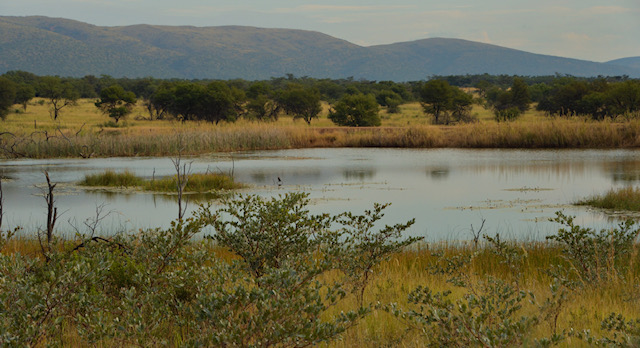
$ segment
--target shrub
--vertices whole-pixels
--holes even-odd
[[[560,266],[559,271],[563,273],[562,277],[576,277],[582,285],[587,286],[596,285],[604,281],[617,279],[623,274],[631,262],[628,257],[633,249],[636,239],[640,233],[640,229],[634,227],[636,222],[630,220],[620,223],[617,228],[605,229],[598,232],[590,228],[585,228],[574,224],[574,218],[557,211],[556,218],[551,220],[564,226],[556,235],[548,236],[547,239],[554,241],[561,246],[567,263],[564,267]]]

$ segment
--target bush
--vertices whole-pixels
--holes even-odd
[[[574,224],[574,218],[557,211],[556,218],[551,220],[565,226],[555,235],[546,237],[562,246],[563,254],[568,264],[564,267],[560,267],[558,271],[562,272],[562,277],[577,279],[583,286],[594,286],[606,281],[617,279],[626,272],[626,268],[633,262],[628,257],[633,249],[637,238],[640,233],[640,229],[635,227],[635,222],[631,220],[620,223],[617,228],[609,229],[604,229],[598,232],[590,228],[585,228]]]
[[[341,126],[361,127],[376,126],[380,126],[381,122],[380,118],[378,114],[379,110],[379,106],[374,96],[372,95],[366,95],[359,93],[361,94],[348,95],[348,94],[341,98],[330,112],[328,117],[334,123]]]
[[[57,241],[47,253],[47,259],[20,254],[0,255],[0,346],[65,346],[70,344],[144,346],[186,345],[191,346],[305,346],[333,340],[371,311],[371,307],[358,306],[336,314],[329,310],[348,296],[347,277],[327,277],[340,268],[335,262],[343,258],[340,246],[341,232],[329,230],[330,223],[337,221],[337,217],[309,214],[307,194],[290,194],[268,200],[252,196],[225,200],[225,208],[215,211],[202,206],[194,217],[172,223],[171,228],[142,230],[135,234],[119,234],[109,239],[93,237],[94,226],[75,243]],[[391,234],[383,231],[398,231],[401,227],[386,227],[373,244],[385,252],[373,255],[376,261],[398,247],[385,247]],[[223,261],[213,250],[212,238],[233,251],[232,261]],[[214,237],[196,240],[195,236],[211,224],[216,230]]]

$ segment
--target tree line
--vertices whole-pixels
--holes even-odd
[[[25,71],[9,71],[0,77],[0,116],[3,120],[14,105],[20,105],[25,112],[30,100],[36,97],[44,98],[49,104],[52,118],[57,119],[64,109],[75,104],[79,98],[93,98],[97,107],[116,122],[126,117],[140,99],[148,112],[149,120],[171,118],[183,121],[232,122],[240,118],[262,121],[273,121],[285,114],[310,124],[322,111],[321,100],[329,104],[329,119],[339,126],[379,126],[381,122],[379,112],[383,109],[390,113],[400,113],[400,105],[416,101],[421,103],[424,113],[432,118],[433,124],[453,124],[476,121],[470,110],[475,103],[492,110],[498,122],[515,120],[535,102],[537,109],[553,116],[587,116],[597,120],[622,116],[628,118],[637,117],[640,109],[640,80],[621,77],[578,78],[570,76],[523,77],[502,75],[435,76],[426,81],[405,82],[356,80],[352,78],[342,79],[318,79],[288,75],[263,81],[229,80],[190,80],[143,78],[115,78],[105,75],[98,77],[90,75],[80,78],[64,78],[56,76],[39,76]]]

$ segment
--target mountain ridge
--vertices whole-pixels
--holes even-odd
[[[225,79],[240,78],[250,80],[266,79],[289,74],[319,78],[348,78],[404,81],[421,80],[434,75],[495,74],[524,75],[528,76],[562,74],[581,76],[596,76],[600,75],[640,77],[640,67],[621,63],[603,63],[531,53],[509,48],[460,39],[430,38],[382,45],[362,46],[315,31],[244,26],[170,26],[141,24],[125,26],[98,26],[68,19],[37,16],[23,17],[0,17],[0,73],[12,70],[25,70],[41,75],[81,76],[88,75],[110,75],[116,77],[135,77]]]

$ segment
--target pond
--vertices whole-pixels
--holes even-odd
[[[394,224],[417,218],[408,234],[425,237],[429,240],[470,240],[472,226],[476,232],[485,220],[482,232],[522,240],[541,239],[557,230],[558,226],[548,221],[559,210],[577,217],[578,223],[600,228],[613,224],[609,215],[591,209],[570,205],[576,200],[617,187],[635,184],[640,178],[640,150],[502,150],[334,148],[244,152],[183,158],[183,163],[191,163],[191,173],[211,171],[233,174],[237,181],[249,184],[242,192],[270,196],[296,191],[310,192],[311,203],[310,210],[315,213],[325,212],[335,214],[345,211],[361,213],[375,202],[392,204],[386,210],[384,224]],[[82,232],[85,219],[96,217],[96,209],[102,208],[101,233],[107,234],[119,231],[134,231],[140,228],[165,227],[177,216],[176,196],[127,191],[111,192],[84,189],[75,185],[85,174],[102,172],[107,169],[122,171],[126,169],[146,178],[173,175],[175,171],[170,158],[111,158],[103,159],[0,160],[0,173],[4,178],[4,229],[19,225],[31,233],[46,225],[46,205],[41,193],[45,182],[43,171],[47,170],[56,186],[56,205],[60,214],[58,229],[63,233],[74,233],[75,227]],[[197,204],[190,201],[189,210],[195,209]]]

